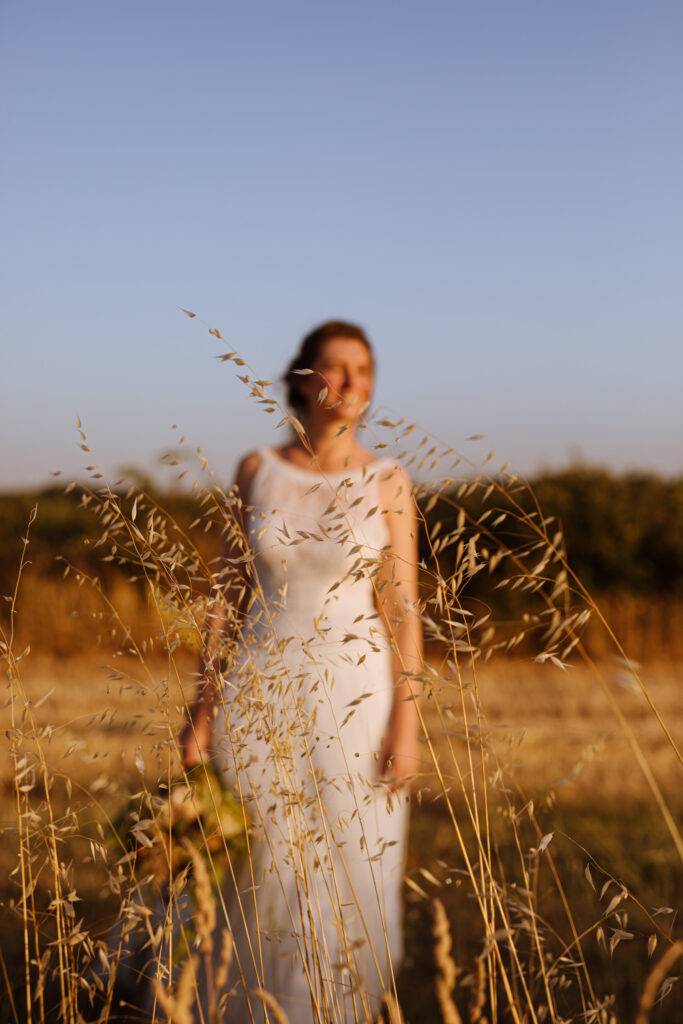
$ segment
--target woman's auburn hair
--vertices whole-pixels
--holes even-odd
[[[307,400],[300,390],[300,375],[297,371],[311,368],[319,355],[323,345],[328,341],[339,338],[353,339],[361,342],[369,352],[374,366],[374,354],[372,345],[363,328],[356,324],[342,320],[329,320],[314,328],[302,339],[298,352],[289,364],[284,377],[287,403],[297,413],[305,412],[307,408]]]

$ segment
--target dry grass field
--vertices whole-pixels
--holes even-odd
[[[680,905],[683,898],[683,775],[679,604],[666,596],[620,599],[601,610],[567,563],[562,532],[553,516],[545,517],[513,475],[466,479],[456,488],[432,484],[420,489],[424,535],[420,611],[428,642],[420,709],[423,757],[414,782],[404,891],[405,955],[399,979],[383,989],[390,1023],[429,1024],[683,1024]],[[197,656],[184,645],[205,642],[208,594],[225,597],[224,656],[242,629],[236,592],[258,599],[259,581],[234,499],[210,489],[197,494],[196,519],[184,526],[143,491],[113,492],[84,492],[80,508],[94,558],[81,560],[78,545],[60,580],[49,563],[29,565],[4,610],[3,645],[8,671],[0,721],[8,742],[0,750],[0,973],[0,1024],[119,1024],[150,1021],[141,1003],[153,990],[123,963],[117,935],[143,936],[150,975],[175,987],[153,1019],[194,1024],[193,1013],[169,1009],[194,967],[192,938],[177,944],[178,900],[185,884],[198,891],[202,871],[232,862],[228,845],[216,856],[202,830],[196,830],[191,873],[175,870],[178,836],[165,827],[179,780],[178,735],[198,678]],[[313,834],[296,826],[298,789],[290,784],[269,789],[266,803],[291,814],[289,860],[294,864]],[[167,874],[150,882],[174,912],[152,928],[144,849],[155,847]],[[259,674],[239,691],[268,725],[274,700],[259,698]],[[204,551],[203,540],[227,535],[243,556],[223,559]],[[283,743],[268,741],[269,755],[286,765],[295,731],[289,723]],[[384,555],[353,571],[376,586]],[[413,443],[425,462],[438,450],[424,439]],[[344,1018],[317,1004],[320,1024]],[[195,801],[201,768],[183,792]],[[301,914],[312,912],[306,891],[298,889]],[[674,549],[665,549],[659,562],[675,569]],[[210,1024],[230,1024],[229,1015],[214,1012]],[[290,542],[315,544],[321,538],[307,534]],[[637,652],[642,668],[625,660],[624,652]],[[413,425],[388,424],[408,436]],[[371,1022],[367,1005],[357,1024]]]
[[[676,908],[681,897],[680,862],[610,697],[623,718],[674,815],[683,808],[680,762],[627,667],[615,661],[600,664],[595,672],[578,664],[565,670],[529,659],[500,657],[454,680],[434,665],[434,682],[422,698],[424,721],[443,780],[439,782],[426,742],[422,776],[415,781],[406,892],[407,955],[401,989],[406,1019],[414,1024],[441,1020],[434,990],[430,900],[437,895],[447,907],[462,984],[471,984],[471,970],[483,938],[466,877],[462,852],[478,841],[473,817],[488,800],[488,831],[503,877],[513,876],[520,841],[532,850],[539,834],[553,834],[551,847],[577,927],[586,929],[585,956],[606,998],[616,992],[610,1011],[619,1023],[635,1019],[638,995],[651,964],[646,948],[649,937],[658,932],[658,950],[680,932]],[[93,936],[102,937],[117,913],[101,858],[93,855],[91,839],[110,834],[110,821],[130,794],[144,789],[154,792],[160,781],[179,773],[174,741],[195,681],[196,657],[184,651],[172,662],[126,658],[100,662],[95,654],[71,659],[29,655],[21,664],[14,704],[4,703],[1,725],[8,733],[31,720],[50,777],[52,814],[64,834],[59,855],[76,869],[79,911]],[[23,953],[16,843],[16,795],[8,746],[2,749],[2,950],[8,978],[20,975]],[[650,698],[675,741],[683,739],[682,669],[664,661],[647,665],[640,672]],[[538,875],[539,907],[552,931],[567,930],[560,898],[542,892],[549,881]],[[47,856],[41,857],[37,842],[35,902],[46,907],[52,890]],[[632,903],[629,919],[613,919],[603,912],[620,887],[630,895],[611,917]],[[463,848],[456,840],[443,794],[444,782],[461,831]],[[672,1022],[683,1019],[672,995],[658,1020]],[[609,954],[610,928],[630,937]],[[472,772],[472,756],[483,761],[483,769]],[[2,1021],[13,1019],[5,998]],[[31,741],[22,741],[22,754],[31,754]],[[598,942],[600,924],[606,937]]]
[[[531,660],[500,658],[477,669],[476,677],[464,675],[464,682],[478,691],[491,751],[522,791],[534,795],[554,793],[565,803],[579,804],[597,800],[606,804],[648,800],[647,782],[634,763],[633,753],[606,695],[611,695],[637,739],[660,786],[672,800],[682,796],[680,766],[628,667],[616,660],[599,664],[592,670],[577,662],[564,671],[550,663],[538,664]],[[639,671],[650,698],[680,746],[683,741],[683,668],[678,664],[664,661],[647,665]],[[435,685],[440,710],[450,703],[454,706],[445,719],[425,702],[430,735],[440,735],[440,744],[445,744],[452,729],[458,743],[458,703],[448,699],[450,683],[447,679]]]
[[[633,753],[604,691],[610,692],[633,731],[661,788],[672,800],[683,799],[681,769],[664,734],[627,668],[615,660],[598,665],[597,675],[578,663],[563,671],[551,664],[501,657],[462,675],[465,700],[470,702],[476,686],[489,751],[525,794],[554,794],[564,803],[646,801],[649,797],[647,782],[634,762]],[[21,669],[22,684],[39,729],[50,729],[44,744],[47,761],[58,782],[62,776],[92,792],[114,796],[139,782],[139,764],[144,762],[146,783],[153,785],[170,761],[177,772],[173,740],[196,681],[196,658],[187,651],[170,668],[160,660],[114,659],[98,662],[96,654],[75,659],[29,656]],[[446,773],[453,754],[466,747],[460,708],[460,685],[441,673],[421,702],[425,721]],[[683,739],[683,666],[661,660],[639,670],[651,699],[679,746]],[[12,766],[7,746],[3,748],[0,764],[3,792],[11,792]],[[428,787],[433,774],[426,755],[423,778],[414,788]],[[6,702],[0,723],[4,731],[11,726],[11,706]]]

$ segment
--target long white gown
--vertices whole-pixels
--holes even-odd
[[[373,577],[387,549],[388,528],[378,500],[379,479],[396,471],[390,459],[379,459],[364,468],[324,476],[283,461],[273,450],[263,448],[252,486],[248,526],[254,599],[244,631],[242,653],[226,687],[219,729],[220,762],[229,783],[239,785],[252,825],[250,861],[225,899],[236,952],[225,1018],[229,1022],[263,1021],[262,1002],[252,993],[261,988],[277,998],[292,1024],[364,1021],[372,1018],[381,1004],[383,991],[390,991],[402,953],[401,890],[408,805],[379,780],[377,759],[392,703],[393,682],[388,637],[376,611]]]

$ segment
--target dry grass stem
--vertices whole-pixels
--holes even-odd
[[[261,1000],[272,1013],[275,1024],[289,1024],[289,1019],[275,997],[271,994],[261,989],[257,989],[253,994]]]
[[[487,980],[486,969],[486,964],[483,957],[479,957],[476,962],[476,984],[473,989],[472,996],[470,1003],[470,1024],[487,1024],[487,1020],[483,1013],[486,1001],[486,984]]]
[[[641,999],[635,1024],[649,1024],[650,1014],[669,972],[678,959],[683,957],[683,941],[677,941],[669,947],[648,975]],[[672,983],[677,980],[673,978]]]
[[[173,1024],[194,1024],[195,980],[198,961],[195,956],[187,959],[181,972],[175,993],[168,989],[157,979],[154,986],[156,996],[161,1007],[166,1015]]]
[[[398,1002],[394,995],[390,993],[385,993],[384,999],[387,1018],[387,1024],[406,1024]]]
[[[453,1000],[452,994],[456,983],[456,966],[451,954],[452,944],[448,919],[442,902],[437,898],[432,901],[433,914],[434,957],[438,973],[436,977],[436,990],[442,1017],[445,1024],[462,1024],[462,1020]]]

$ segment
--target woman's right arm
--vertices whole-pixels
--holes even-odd
[[[236,631],[238,616],[246,603],[248,582],[244,573],[234,577],[220,596],[209,605],[202,651],[200,657],[200,688],[196,699],[190,709],[190,716],[180,734],[180,749],[183,766],[189,768],[203,760],[205,755],[210,753],[211,731],[211,721],[220,675],[220,652],[225,642]],[[244,554],[245,522],[244,511],[250,500],[252,482],[260,464],[260,454],[250,453],[242,459],[238,467],[232,492],[238,499],[234,506],[235,512],[234,530],[226,532],[223,550],[223,560],[239,557]]]

